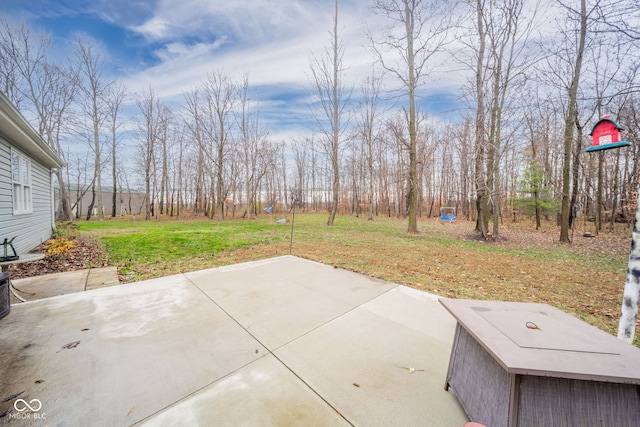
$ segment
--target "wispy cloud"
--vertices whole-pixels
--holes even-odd
[[[211,43],[207,43],[199,42],[191,44],[178,41],[169,43],[158,49],[153,52],[154,55],[164,62],[168,62],[174,60],[180,61],[197,59],[205,55],[210,55],[226,43],[224,38],[221,38]]]
[[[165,46],[155,52],[162,61],[130,78],[130,85],[137,86],[139,81],[151,84],[170,96],[203,79],[208,72],[219,70],[237,78],[246,73],[250,75],[252,85],[308,85],[309,57],[322,53],[329,40],[328,31],[332,24],[333,4],[327,1],[321,2],[286,1],[274,2],[265,0],[259,1],[211,2],[204,0],[191,0],[183,2],[161,2],[153,15],[140,25],[131,29],[141,33],[151,42],[163,42]],[[372,59],[365,46],[363,12],[368,12],[365,7],[353,6],[345,8],[340,17],[341,35],[346,42],[345,66],[359,73],[362,69],[368,69]],[[185,41],[194,38],[198,41]]]
[[[199,85],[210,72],[221,72],[238,81],[246,74],[250,81],[252,97],[259,102],[263,117],[272,130],[272,135],[297,135],[308,132],[309,102],[314,93],[309,80],[309,59],[323,54],[329,43],[329,32],[333,23],[334,2],[330,0],[158,0],[139,1],[124,0],[40,0],[21,4],[18,10],[28,10],[43,23],[48,19],[57,19],[58,26],[88,22],[82,30],[90,30],[93,23],[108,23],[97,37],[113,37],[105,42],[114,55],[114,68],[120,72],[118,76],[133,93],[151,87],[160,96],[177,103],[183,103],[182,93]],[[358,0],[340,0],[339,31],[344,46],[345,85],[358,91],[361,80],[370,74],[373,60],[365,34],[365,25],[374,32],[387,23],[369,9],[370,1]],[[450,72],[437,85],[437,89],[455,91],[459,80]]]
[[[215,37],[225,36],[241,43],[249,43],[267,38],[280,38],[296,34],[302,29],[307,29],[316,22],[322,21],[322,15],[330,15],[332,10],[325,11],[327,5],[316,2],[304,2],[296,0],[283,0],[275,2],[268,0],[237,0],[233,1],[185,0],[177,2],[173,0],[160,0],[156,5],[152,15],[137,25],[131,26],[130,29],[139,33],[152,42],[164,41],[182,37],[201,37],[206,34]]]

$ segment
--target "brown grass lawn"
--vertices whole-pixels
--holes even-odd
[[[479,240],[474,230],[475,223],[458,220],[452,223],[443,223],[433,219],[421,221],[419,236],[405,235],[406,220],[377,219],[373,222],[384,222],[399,230],[397,236],[354,229],[334,231],[326,227],[325,233],[318,235],[306,232],[304,223],[295,231],[292,254],[298,256],[452,298],[482,299],[548,303],[614,335],[617,331],[632,229],[621,223],[615,233],[603,232],[597,237],[582,237],[584,225],[577,227],[571,245],[558,243],[559,231],[555,226],[548,225],[538,232],[530,222],[503,224],[498,239],[485,242]],[[280,255],[288,252],[288,241],[275,245],[265,245],[229,252],[219,257],[218,262],[224,264]]]

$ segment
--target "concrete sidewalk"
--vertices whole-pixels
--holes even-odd
[[[433,295],[298,258],[288,256],[77,293],[14,305],[10,314],[0,321],[0,414],[13,411],[0,420],[0,424],[13,425],[89,425],[119,426],[128,425],[300,425],[461,426],[468,420],[453,393],[443,391],[455,324]],[[17,412],[14,405],[17,398],[33,405],[33,411]],[[3,403],[6,397],[22,392],[18,397]]]
[[[32,301],[50,297],[91,290],[118,285],[119,281],[116,267],[106,267],[102,268],[97,268],[50,274],[20,279],[13,279],[12,282],[18,294],[28,301]],[[21,302],[13,295],[11,295],[11,304],[17,304]]]

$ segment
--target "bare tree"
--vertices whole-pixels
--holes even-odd
[[[50,147],[64,160],[64,151],[61,145],[61,136],[65,128],[70,108],[77,94],[77,78],[74,72],[51,63],[47,59],[47,51],[51,40],[43,35],[35,36],[29,27],[24,24],[17,26],[12,25],[8,20],[2,19],[0,23],[0,58],[10,73],[0,74],[1,85],[6,88],[12,100],[21,105],[23,100],[29,101],[22,107],[34,114],[38,130]],[[56,175],[60,188],[61,213],[59,219],[65,221],[72,220],[69,198],[62,168],[58,169]]]
[[[451,141],[454,151],[453,155],[457,162],[455,168],[459,170],[459,182],[456,196],[454,198],[454,202],[458,204],[456,213],[459,218],[465,217],[468,221],[471,217],[471,208],[472,192],[475,191],[473,186],[474,168],[472,167],[473,157],[474,138],[473,125],[474,127],[473,117],[468,116],[462,121],[451,125],[450,135]]]
[[[491,12],[485,15],[487,22],[487,32],[490,42],[492,81],[491,98],[492,102],[490,113],[488,162],[487,166],[488,186],[491,192],[491,198],[493,205],[493,221],[492,234],[495,239],[499,233],[499,219],[501,212],[501,202],[503,198],[500,182],[501,176],[501,161],[505,138],[503,118],[504,110],[507,104],[508,96],[515,79],[523,76],[523,69],[535,62],[535,58],[527,57],[526,52],[530,36],[536,23],[537,13],[537,6],[530,10],[525,9],[525,0],[506,0],[491,7]]]
[[[185,125],[190,135],[190,139],[195,142],[197,152],[195,156],[195,166],[194,199],[193,203],[194,207],[194,214],[198,215],[202,207],[205,192],[203,188],[205,152],[205,146],[203,124],[204,117],[201,106],[202,100],[201,91],[197,88],[185,94],[186,110],[186,115],[183,119]]]
[[[112,179],[113,184],[112,207],[111,217],[116,217],[117,195],[117,173],[118,169],[117,158],[118,133],[123,121],[119,120],[119,115],[122,105],[126,98],[126,87],[122,84],[114,83],[107,92],[106,103],[108,118],[108,125],[111,136],[111,145]]]
[[[240,155],[242,159],[244,175],[245,210],[243,217],[252,218],[256,213],[256,197],[257,187],[264,172],[260,166],[261,158],[268,156],[269,149],[266,145],[268,132],[261,126],[259,113],[251,111],[251,104],[248,96],[249,86],[248,77],[245,76],[239,90],[239,110],[236,120],[240,134]]]
[[[20,91],[20,86],[22,78],[20,69],[16,61],[16,42],[14,38],[16,31],[6,18],[0,17],[0,89],[18,109],[22,108],[22,103],[25,99],[25,95]],[[30,44],[31,42],[31,37],[27,37]],[[23,27],[22,32],[27,28]]]
[[[319,130],[323,135],[323,144],[331,163],[332,180],[331,187],[332,200],[327,225],[333,226],[338,207],[340,186],[340,150],[342,135],[348,122],[346,110],[350,95],[344,92],[343,80],[344,68],[343,64],[344,46],[340,38],[338,30],[338,0],[336,0],[332,30],[329,31],[330,37],[330,49],[325,49],[324,54],[311,60],[311,79],[318,96],[318,102],[312,110],[313,116]]]
[[[307,176],[307,172],[309,169],[309,160],[310,154],[313,149],[313,137],[307,137],[299,139],[294,139],[290,147],[293,153],[295,168],[295,181],[298,192],[297,197],[302,205],[303,210],[305,206],[305,199],[303,195],[307,194],[309,178]]]
[[[43,72],[48,63],[47,58],[47,52],[51,42],[50,38],[42,34],[35,35],[26,24],[13,24],[8,18],[0,17],[0,58],[2,58],[2,71],[0,77],[4,91],[10,99],[16,106],[29,109],[34,108],[40,122],[42,122],[42,118],[39,113],[39,108],[41,96],[40,91],[47,84],[43,79]],[[22,106],[23,100],[28,100],[31,105]],[[39,129],[42,133],[42,123],[39,123]]]
[[[486,141],[484,127],[485,118],[484,93],[484,66],[487,34],[484,24],[485,19],[484,14],[485,0],[478,0],[476,3],[476,18],[479,44],[476,62],[475,77],[476,101],[475,130],[475,172],[476,206],[477,212],[476,231],[480,232],[483,238],[488,237],[488,191],[484,167],[484,162],[486,154]]]
[[[563,149],[564,147],[564,159],[562,173],[562,196],[560,242],[569,242],[570,190],[571,154],[574,136],[574,128],[576,124],[577,95],[581,76],[587,30],[587,25],[589,16],[586,6],[586,0],[580,0],[580,11],[569,9],[579,20],[578,35],[578,40],[575,52],[575,59],[570,86],[568,91],[567,110],[565,118]]]
[[[139,155],[138,160],[144,172],[145,192],[144,208],[145,210],[145,219],[150,221],[152,214],[152,205],[153,201],[152,186],[153,174],[156,157],[156,152],[155,152],[159,137],[161,117],[161,113],[163,106],[152,89],[150,88],[146,91],[136,95],[136,104],[142,117],[142,121],[138,125],[137,138],[139,143],[138,148]]]
[[[167,210],[166,207],[167,193],[169,186],[168,170],[169,166],[168,155],[168,147],[170,131],[170,127],[172,119],[172,112],[168,107],[164,106],[161,112],[160,119],[158,136],[161,150],[161,160],[160,183],[159,195],[158,214],[160,215],[165,214]]]
[[[68,153],[67,158],[71,159],[75,156],[75,174],[76,172],[75,181],[76,179],[75,188],[75,199],[70,208],[72,212],[75,211],[75,218],[80,219],[82,208],[82,200],[87,191],[91,188],[93,182],[93,178],[90,183],[87,183],[88,175],[87,171],[88,159],[88,152],[83,160],[77,153],[73,156]],[[70,167],[68,165],[66,169],[67,173],[67,182],[71,183]]]
[[[640,17],[640,0],[600,0],[594,6],[596,9],[597,19],[604,24],[602,31],[607,31],[624,37],[618,39],[619,43],[640,41],[640,29],[637,24]]]
[[[231,116],[236,100],[236,85],[226,76],[220,73],[210,73],[204,83],[203,89],[205,101],[205,128],[214,152],[212,156],[215,168],[215,190],[216,210],[220,221],[224,220],[225,195],[226,191],[225,184],[224,164],[231,141]],[[210,218],[214,218],[214,210],[212,209]]]
[[[358,133],[362,143],[362,151],[366,159],[366,166],[368,182],[367,194],[368,198],[368,220],[373,220],[374,180],[374,146],[376,141],[379,137],[379,125],[381,116],[380,105],[380,90],[382,82],[381,76],[374,75],[366,77],[361,88],[362,100],[359,107]]]
[[[93,148],[95,156],[95,184],[97,188],[98,216],[99,221],[104,218],[104,211],[102,193],[102,161],[101,157],[102,147],[100,135],[101,129],[107,117],[107,112],[105,104],[105,98],[112,82],[106,81],[103,76],[104,60],[104,55],[94,41],[85,36],[79,36],[75,42],[75,52],[79,73],[79,87],[83,97],[81,104],[82,109],[90,121]]]
[[[181,210],[183,206],[183,191],[184,186],[183,177],[184,166],[185,148],[185,142],[186,126],[178,126],[176,132],[176,139],[178,143],[179,154],[178,155],[176,168],[178,172],[177,180],[176,187],[177,185],[176,208],[176,217],[179,217]]]
[[[408,233],[417,233],[417,204],[418,200],[417,187],[417,136],[416,113],[416,93],[421,81],[433,68],[431,61],[436,53],[440,52],[449,41],[448,34],[453,25],[454,14],[451,9],[451,4],[446,2],[429,2],[421,0],[374,0],[374,10],[390,20],[391,24],[378,40],[369,35],[375,56],[382,66],[401,82],[408,106],[405,113],[409,136],[408,211]]]

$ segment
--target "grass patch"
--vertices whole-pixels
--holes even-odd
[[[216,255],[223,251],[233,251],[254,246],[273,244],[283,240],[285,236],[281,230],[268,224],[251,221],[232,221],[218,222],[206,220],[145,222],[126,220],[112,220],[99,222],[79,222],[78,227],[80,232],[100,240],[109,255],[110,264],[119,266],[129,281],[140,280],[188,271],[206,266],[208,262],[215,265]]]

